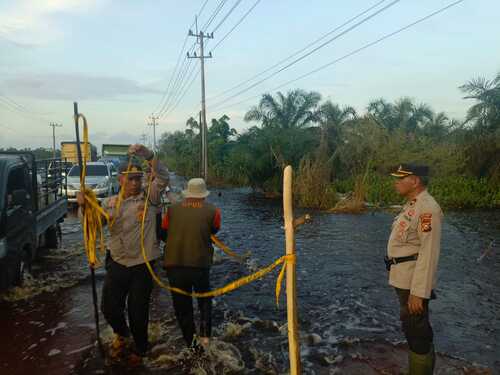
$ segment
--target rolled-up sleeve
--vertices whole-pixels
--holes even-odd
[[[429,299],[436,280],[438,262],[440,250],[442,219],[443,216],[441,210],[430,210],[428,211],[422,211],[419,217],[418,226],[418,235],[421,244],[411,284],[411,294],[419,297]]]

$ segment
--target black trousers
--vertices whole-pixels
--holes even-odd
[[[418,354],[426,354],[430,352],[433,344],[433,331],[429,319],[429,300],[424,298],[423,306],[424,310],[422,314],[414,315],[410,314],[408,308],[408,301],[410,290],[395,288],[397,294],[399,299],[400,307],[400,317],[402,328],[411,351],[412,351]]]
[[[114,261],[109,257],[106,263],[106,274],[103,287],[101,308],[106,320],[111,326],[116,334],[124,337],[128,337],[131,331],[138,353],[143,355],[149,348],[148,336],[149,310],[150,300],[153,285],[151,276],[145,264],[142,264],[130,267],[126,267]],[[127,302],[128,318],[130,327],[130,331],[124,316],[125,308]]]
[[[207,268],[183,267],[167,267],[167,276],[169,280],[170,286],[178,288],[188,292],[206,292],[210,290],[209,278],[210,270]],[[193,337],[196,330],[195,328],[192,297],[172,292],[172,299],[176,317],[182,331],[183,336],[188,346],[192,346],[193,342]],[[211,320],[212,298],[198,298],[198,306],[200,314],[199,331],[199,335],[203,337],[211,337]]]

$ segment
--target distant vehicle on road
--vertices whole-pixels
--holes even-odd
[[[93,190],[98,200],[101,200],[117,193],[119,189],[117,169],[115,167],[112,163],[96,162],[91,162],[86,164],[86,186]],[[76,203],[76,193],[80,191],[80,168],[78,165],[74,165],[70,170],[67,177],[67,192],[68,202],[72,203]]]
[[[61,142],[61,159],[74,164],[78,164],[77,143],[73,141],[67,142]],[[89,156],[88,162],[97,161],[97,148],[89,143],[88,143],[87,147],[87,151]],[[83,153],[84,149],[84,143],[82,142],[80,143],[82,152]]]
[[[109,163],[113,164],[117,169],[120,164],[121,164],[122,160],[118,158],[109,157],[103,158],[102,157],[96,161],[99,161],[97,162]]]
[[[130,145],[126,144],[103,144],[102,147],[102,153],[101,157],[104,159],[116,159],[120,161],[126,161],[128,158],[128,150]]]
[[[60,159],[36,160],[34,154],[29,152],[0,152],[0,289],[22,284],[24,271],[29,268],[36,256],[37,250],[41,247],[56,248],[58,244],[59,225],[63,221],[67,211],[67,200],[65,194],[65,179],[61,172],[62,168],[53,168],[49,177],[49,165],[60,162]]]

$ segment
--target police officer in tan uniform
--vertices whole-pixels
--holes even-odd
[[[400,304],[400,316],[402,327],[410,349],[409,361],[410,375],[425,374],[433,374],[435,359],[433,340],[433,332],[429,320],[429,300],[435,298],[434,289],[436,285],[437,268],[440,251],[441,229],[443,214],[439,205],[426,189],[428,174],[428,167],[414,164],[402,164],[391,175],[397,178],[395,182],[395,190],[406,199],[406,203],[399,214],[394,220],[387,248],[386,264],[389,271],[389,284],[395,288]]]
[[[141,247],[141,223],[146,197],[142,184],[143,176],[141,163],[135,161],[130,164],[126,161],[118,167],[120,187],[123,191],[123,200],[118,208],[118,195],[105,199],[101,205],[108,213],[112,224],[109,229],[110,234],[108,244],[109,253],[106,262],[106,274],[103,287],[101,308],[106,320],[111,326],[115,334],[110,355],[112,359],[124,359],[127,337],[132,336],[136,345],[127,358],[130,365],[139,365],[149,348],[148,335],[149,309],[151,292],[153,285],[152,278],[146,266]],[[154,175],[150,191],[147,214],[145,218],[144,233],[144,248],[149,262],[161,257],[156,230],[156,208],[160,203],[161,191],[167,186],[169,179],[168,169],[159,161],[153,162],[154,153],[143,145],[136,144],[129,147],[129,154],[143,158],[148,161]],[[79,204],[83,204],[83,197],[80,193],[77,199]],[[128,313],[128,325],[125,317],[125,309]]]

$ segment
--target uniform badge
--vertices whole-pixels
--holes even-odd
[[[423,232],[430,232],[432,229],[432,214],[430,213],[426,213],[421,215],[420,216],[421,231]]]

